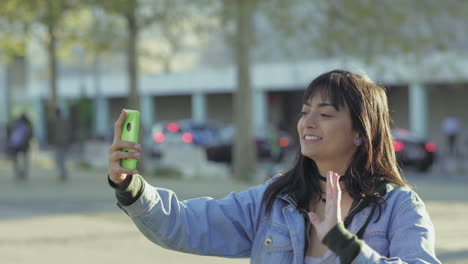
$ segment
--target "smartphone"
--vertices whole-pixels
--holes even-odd
[[[126,110],[126,117],[122,129],[121,140],[131,142],[138,143],[139,135],[140,112],[135,110]],[[129,159],[125,158],[120,160],[121,167],[127,169],[131,170],[135,170],[137,166],[137,159]],[[136,152],[136,150],[132,149],[123,148],[122,151],[129,152]]]

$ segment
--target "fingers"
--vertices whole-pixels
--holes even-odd
[[[124,180],[125,180],[126,176],[129,175],[137,174],[139,172],[136,170],[132,170],[126,169],[121,167],[120,163],[121,159],[139,159],[140,157],[140,153],[138,152],[115,151],[110,153],[109,158],[109,177],[114,183],[118,184]]]
[[[327,174],[326,194],[327,200],[328,201],[335,201],[339,198],[340,200],[341,196],[340,175],[330,170]]]
[[[142,152],[142,149],[140,144],[132,142],[124,141],[120,140],[113,141],[115,142],[108,148],[108,152],[110,156],[114,151],[119,151],[124,148],[136,150],[138,152]]]
[[[342,221],[341,206],[341,197],[342,191],[341,193],[340,178],[341,176],[336,173],[335,173],[334,177],[335,183],[335,198],[334,202],[336,205],[336,217],[337,221]]]
[[[331,201],[333,198],[333,191],[334,187],[333,176],[334,175],[333,171],[329,171],[327,174],[326,192],[326,199],[327,201]]]
[[[126,113],[126,111],[127,110],[123,109],[120,115],[114,125],[114,142],[121,139],[122,129],[123,124],[125,119]]]
[[[131,175],[136,174],[139,172],[136,170],[131,170],[123,168],[118,165],[111,167],[111,169],[112,175],[121,176],[123,178],[125,178],[126,175]]]
[[[336,173],[334,173],[334,193],[337,199],[340,199],[341,197],[341,191],[340,180],[341,176]]]
[[[139,159],[140,157],[140,153],[138,152],[130,152],[120,151],[116,151],[112,153],[109,158],[111,162],[120,162],[121,159]]]

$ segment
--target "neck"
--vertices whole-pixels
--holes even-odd
[[[319,172],[321,176],[327,177],[327,175],[329,171],[333,171],[335,173],[339,173],[337,174],[343,177],[347,169],[347,166],[345,166],[346,162],[341,162],[331,163],[321,162],[315,161]],[[326,181],[321,180],[320,183],[321,188],[324,192],[326,189]],[[340,181],[340,184],[343,190],[343,186],[344,186],[342,181]]]
[[[329,163],[319,162],[315,161],[319,172],[320,174],[321,175],[326,177],[329,171],[334,171],[332,172],[337,173],[341,176],[344,175],[347,169],[347,166],[345,166],[345,163]]]

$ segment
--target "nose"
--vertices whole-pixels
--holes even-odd
[[[302,125],[307,128],[316,128],[317,126],[317,118],[315,114],[311,112],[304,116],[303,115],[302,121]]]

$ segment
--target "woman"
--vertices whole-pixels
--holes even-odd
[[[123,169],[118,165],[121,158],[138,158],[139,154],[120,152],[120,148],[133,148],[139,151],[141,146],[118,140],[125,112],[121,114],[115,126],[116,139],[109,149],[109,182],[116,191],[119,207],[129,215],[143,234],[156,244],[174,250],[197,254],[231,257],[250,257],[252,263],[439,263],[434,252],[434,229],[423,203],[416,193],[412,191],[399,173],[393,148],[393,141],[390,131],[390,120],[385,90],[364,77],[340,69],[320,75],[305,90],[301,114],[297,126],[300,144],[300,150],[293,168],[264,184],[239,193],[233,193],[220,200],[201,198],[180,202],[170,190],[152,187],[136,172]]]

